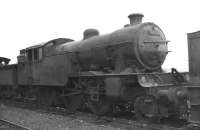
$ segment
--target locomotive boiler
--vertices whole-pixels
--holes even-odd
[[[143,14],[129,14],[130,23],[123,28],[108,34],[100,35],[98,30],[94,29],[88,29],[84,31],[83,41],[74,41],[70,39],[62,38],[56,39],[37,45],[22,49],[18,57],[17,72],[17,79],[15,83],[18,89],[14,89],[19,97],[33,98],[42,104],[49,106],[52,105],[64,104],[69,111],[74,111],[78,109],[82,106],[87,106],[94,113],[98,115],[104,115],[116,110],[134,112],[138,120],[147,121],[157,120],[163,117],[167,117],[172,116],[178,118],[187,119],[189,116],[189,111],[190,107],[187,92],[187,84],[186,76],[177,72],[174,68],[171,73],[167,73],[163,72],[161,67],[168,52],[167,41],[163,32],[156,24],[148,22],[142,23]]]
[[[110,34],[104,35],[99,36],[98,30],[94,29],[89,29],[84,32],[84,40],[77,42],[73,42],[61,45],[59,48],[60,50],[67,51],[77,52],[80,64],[81,71],[98,70],[102,71],[103,70],[111,70],[116,72],[120,72],[127,68],[132,68],[134,72],[138,70],[140,72],[149,72],[156,71],[160,69],[162,64],[163,63],[168,52],[167,47],[167,41],[162,30],[158,26],[153,23],[141,23],[143,15],[141,14],[134,14],[129,16],[130,20],[130,24],[125,27]]]

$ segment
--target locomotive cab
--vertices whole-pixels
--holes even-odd
[[[62,44],[68,42],[72,41],[74,40],[63,38],[58,38],[41,44],[29,47],[20,51],[20,55],[18,57],[18,70],[19,84],[22,85],[39,85],[46,86],[50,84],[50,85],[55,86],[64,86],[66,83],[66,79],[67,75],[68,68],[60,61],[66,61],[67,63],[67,58],[64,57],[66,56],[61,56],[59,51],[57,51],[57,47]],[[56,76],[56,75],[59,69],[60,71],[59,73],[63,71],[66,72],[63,76]],[[50,69],[52,68],[57,68],[55,69]]]

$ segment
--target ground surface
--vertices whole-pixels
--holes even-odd
[[[76,114],[65,115],[61,115],[42,112],[19,108],[2,104],[1,102],[0,104],[0,119],[8,120],[12,122],[28,128],[30,128],[34,130],[181,130],[183,129],[169,127],[162,125],[149,125],[136,122],[138,121],[124,120],[113,119],[106,118],[102,120],[100,120],[94,115],[86,113],[81,112],[77,112]],[[199,126],[197,129],[186,129],[189,130],[199,130]]]
[[[0,119],[4,119],[17,123],[26,127],[31,128],[35,130],[44,130],[42,129],[49,130],[123,130],[130,130],[128,129],[138,130],[132,126],[126,127],[128,126],[119,124],[115,123],[108,123],[108,124],[96,121],[93,115],[75,114],[77,115],[66,115],[66,116],[51,114],[45,113],[41,113],[25,109],[12,107],[2,104],[0,104]],[[106,124],[107,125],[102,125],[102,124]]]

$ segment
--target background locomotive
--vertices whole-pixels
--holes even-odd
[[[185,74],[180,74],[174,68],[171,73],[164,73],[161,68],[162,65],[168,52],[167,45],[167,41],[162,31],[156,24],[148,22],[142,23],[143,14],[129,14],[130,24],[123,28],[106,35],[100,35],[97,29],[88,29],[84,31],[84,38],[80,41],[74,41],[70,39],[63,38],[55,39],[45,43],[29,47],[21,50],[18,59],[18,63],[14,65],[6,65],[0,68],[0,74],[1,96],[23,98],[35,100],[41,104],[48,106],[53,105],[58,105],[63,103],[69,111],[74,111],[80,108],[83,103],[88,105],[91,111],[98,115],[106,115],[114,109],[126,110],[131,112],[134,111],[136,116],[139,120],[148,121],[156,120],[165,117],[173,116],[177,118],[188,119],[190,106],[187,91],[187,82]]]
[[[198,31],[196,32],[190,33],[189,32],[187,36],[188,38],[188,47],[189,65],[189,84],[190,84],[188,88],[189,93],[191,101],[191,116],[192,120],[200,121],[200,88],[199,90],[200,82],[200,67],[199,69],[200,63],[199,55],[200,45],[200,32]]]

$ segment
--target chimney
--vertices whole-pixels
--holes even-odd
[[[127,17],[130,19],[130,25],[136,25],[142,23],[142,18],[145,16],[143,14],[137,13],[133,13],[135,14],[131,14]]]

